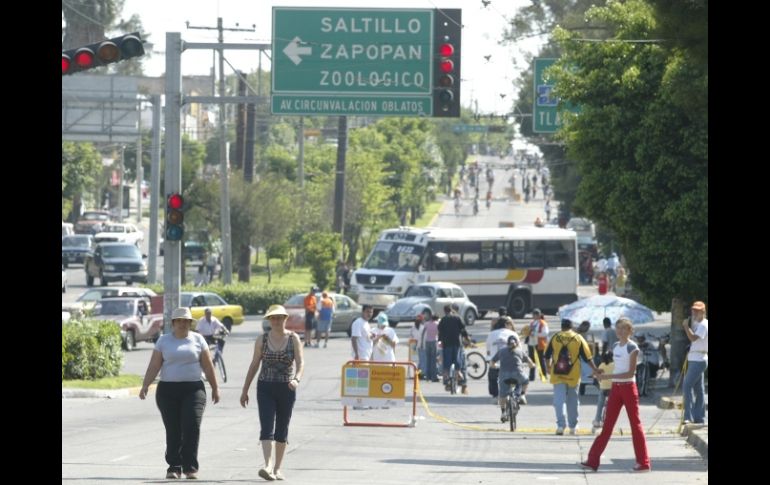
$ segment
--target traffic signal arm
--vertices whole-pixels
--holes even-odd
[[[143,42],[139,33],[135,32],[81,47],[62,51],[62,75],[68,75],[77,72],[109,64],[131,58],[141,56],[145,54]]]

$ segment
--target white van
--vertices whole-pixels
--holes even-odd
[[[72,223],[68,223],[62,222],[62,236],[65,236],[74,234],[74,226]]]

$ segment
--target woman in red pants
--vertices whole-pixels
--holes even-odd
[[[616,323],[616,333],[619,340],[613,347],[613,357],[615,365],[613,374],[601,374],[597,375],[598,380],[612,379],[612,385],[607,404],[605,421],[601,432],[596,438],[589,452],[587,461],[579,463],[583,468],[588,470],[597,471],[600,464],[600,458],[607,445],[622,407],[625,406],[631,428],[636,464],[630,471],[637,472],[649,472],[651,468],[644,432],[640,419],[638,390],[635,381],[635,374],[637,358],[640,350],[637,344],[628,340],[633,332],[633,324],[626,318],[620,318]]]

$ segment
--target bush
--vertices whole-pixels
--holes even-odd
[[[122,340],[119,327],[114,321],[90,320],[71,320],[62,326],[62,379],[86,379],[91,380],[118,375],[122,366],[123,358],[121,347]]]
[[[191,285],[182,286],[182,291],[211,292],[218,294],[230,304],[242,305],[245,315],[253,315],[265,312],[268,307],[273,304],[283,304],[291,295],[308,291],[306,287],[298,288],[255,286],[248,283],[235,283],[226,285],[217,282],[201,287],[195,287]],[[162,295],[163,285],[148,285],[152,290]]]

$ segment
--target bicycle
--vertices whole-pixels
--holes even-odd
[[[213,356],[212,361],[215,368],[219,368],[220,374],[224,383],[227,383],[227,373],[225,364],[223,358],[222,345],[219,344],[225,342],[225,334],[220,333],[210,336],[204,336],[209,345],[209,349]]]
[[[515,431],[517,415],[520,408],[519,400],[520,396],[520,386],[517,380],[513,378],[504,379],[504,383],[510,386],[510,389],[506,397],[506,403],[505,412],[501,419],[502,422],[509,422],[510,431]]]
[[[486,375],[488,368],[488,364],[482,353],[477,351],[471,351],[466,354],[466,368],[468,376],[476,380],[480,379]]]
[[[457,376],[456,368],[454,363],[451,363],[449,371],[449,389],[451,395],[457,394],[458,379]]]

